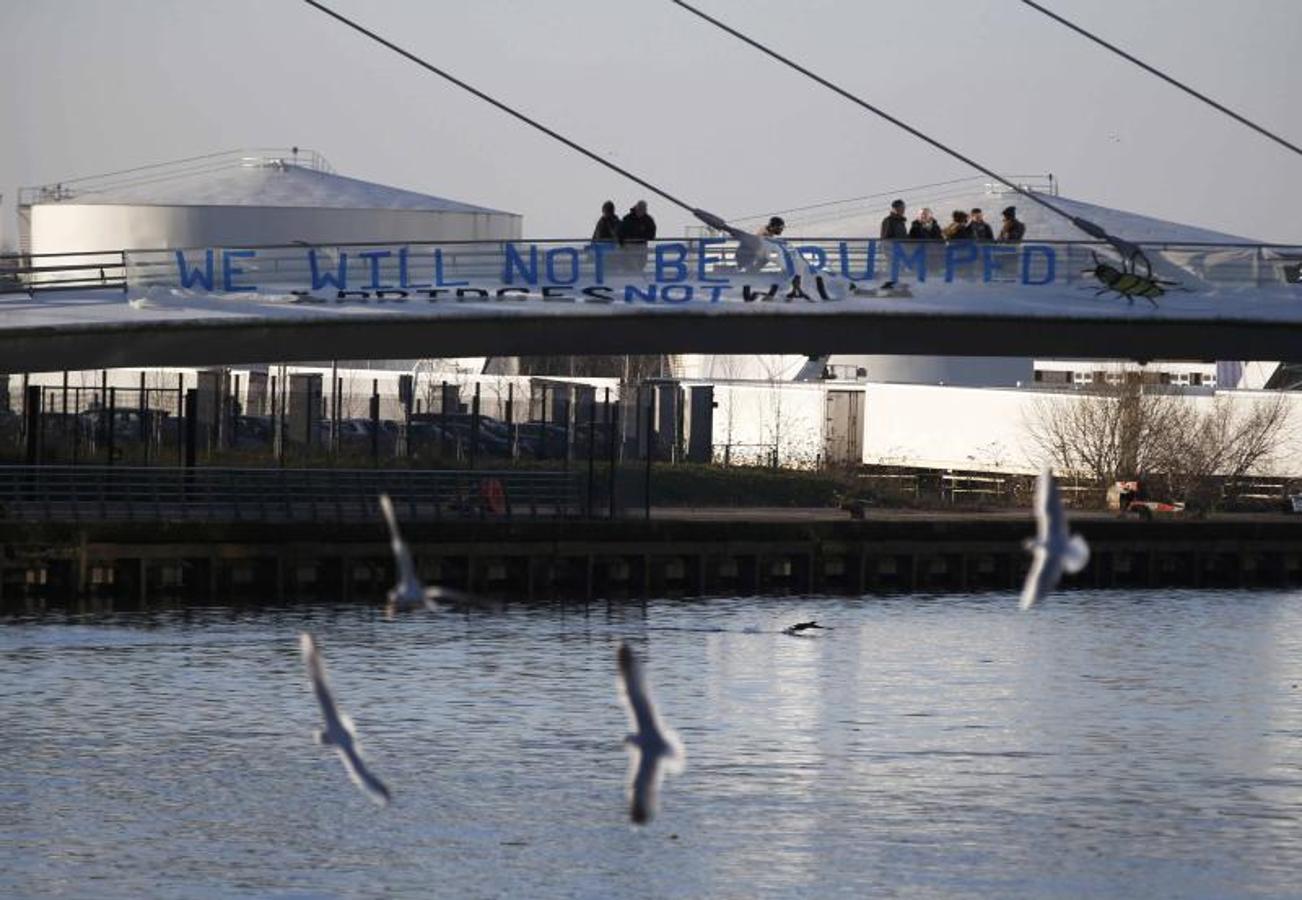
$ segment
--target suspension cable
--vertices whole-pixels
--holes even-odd
[[[551,129],[412,53],[400,47],[345,16],[314,0],[304,0],[308,5],[333,18],[431,72],[439,76],[585,156],[627,178],[673,204],[694,214],[698,211],[689,204],[666,191],[611,162],[583,146]]]
[[[1003,176],[973,160],[951,147],[913,127],[752,38],[700,10],[683,0],[670,0],[675,4],[831,90],[846,99],[875,114],[928,144],[972,167],[1028,199],[1041,205],[1060,216],[1070,221],[1076,218],[1042,197],[1017,185]]]
[[[1262,126],[1257,124],[1178,80],[1168,75],[1056,13],[1031,0],[1022,0],[1023,3],[1101,46],[1109,50],[1141,68],[1264,136],[1274,141],[1297,154],[1302,156],[1302,149]]]

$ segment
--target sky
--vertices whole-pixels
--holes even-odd
[[[522,214],[527,237],[586,237],[607,198],[623,212],[644,197],[665,236],[683,234],[688,214],[295,0],[0,0],[0,240],[13,244],[16,188],[241,147],[301,147],[319,150],[342,174]],[[698,0],[701,7],[999,173],[1054,174],[1067,196],[1271,242],[1302,244],[1302,159],[1013,0],[934,0],[925,4],[855,0]],[[976,173],[664,0],[386,0],[329,0],[338,10],[691,204],[731,217],[883,192]],[[1046,5],[1294,142],[1302,143],[1296,88],[1302,80],[1302,2],[1288,0],[1046,0]]]

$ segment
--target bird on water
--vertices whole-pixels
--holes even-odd
[[[824,626],[820,625],[815,621],[797,623],[783,630],[783,634],[798,636],[811,629],[826,630]]]
[[[620,680],[620,697],[634,732],[624,739],[630,758],[628,787],[631,821],[638,825],[648,823],[655,813],[659,788],[666,770],[675,773],[681,772],[685,763],[685,751],[676,734],[661,722],[646,688],[640,664],[629,646],[622,643],[618,651],[618,665]]]
[[[323,662],[312,635],[305,632],[300,634],[300,645],[312,689],[321,709],[325,727],[315,732],[318,743],[335,749],[350,779],[371,799],[382,806],[392,799],[388,788],[365,765],[356,737],[355,727],[350,718],[338,709],[326,678]]]
[[[1082,536],[1069,533],[1068,523],[1057,484],[1051,471],[1045,468],[1037,478],[1034,505],[1037,527],[1036,538],[1027,540],[1024,546],[1032,555],[1032,564],[1021,594],[1020,608],[1027,611],[1056,587],[1063,573],[1073,574],[1083,569],[1089,562],[1089,547]]]

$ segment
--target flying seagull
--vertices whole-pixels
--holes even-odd
[[[820,625],[815,621],[796,623],[783,630],[784,634],[796,636],[801,634],[807,630],[814,629],[824,630],[825,627]]]
[[[418,576],[415,564],[409,548],[401,534],[391,500],[387,494],[380,494],[379,505],[388,526],[398,579],[396,584],[387,594],[386,616],[391,619],[398,613],[422,606],[430,611],[439,610],[439,599],[462,604],[477,603],[477,599],[456,590],[439,587],[426,587]]]
[[[1038,476],[1035,493],[1036,537],[1025,542],[1025,548],[1032,553],[1032,564],[1021,595],[1020,606],[1023,610],[1029,609],[1056,587],[1063,573],[1073,574],[1084,568],[1089,559],[1089,546],[1079,534],[1069,534],[1067,521],[1057,484],[1050,470],[1046,469]]]
[[[682,771],[685,761],[685,752],[676,734],[660,721],[647,692],[640,665],[627,644],[621,644],[618,655],[621,690],[620,695],[626,710],[630,725],[637,730],[624,739],[630,758],[629,781],[628,787],[631,821],[636,824],[646,824],[655,813],[658,789],[665,770],[677,773]]]
[[[381,805],[386,805],[390,800],[390,792],[384,784],[366,768],[356,738],[354,725],[349,717],[338,710],[326,679],[323,663],[312,636],[305,632],[300,634],[300,645],[314,694],[321,708],[325,727],[316,732],[317,743],[333,747],[338,754],[351,780],[366,793],[369,798]]]

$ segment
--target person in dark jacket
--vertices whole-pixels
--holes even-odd
[[[998,239],[1001,242],[1019,242],[1023,239],[1025,232],[1025,225],[1016,218],[1016,210],[1014,206],[1009,206],[1002,211],[1003,223]]]
[[[631,272],[639,272],[644,269],[648,254],[647,242],[656,239],[656,225],[654,219],[648,214],[646,200],[639,200],[626,216],[621,220],[618,230],[618,239],[621,247],[625,270]]]
[[[891,205],[891,212],[882,220],[880,234],[881,239],[886,240],[907,239],[909,228],[905,213],[905,202],[901,199],[897,199]]]
[[[942,231],[929,208],[922,208],[918,219],[913,220],[908,233],[908,238],[916,240],[933,240],[938,241],[943,239]]]
[[[946,240],[952,241],[957,240],[972,240],[972,230],[969,221],[968,214],[961,210],[955,210],[952,214],[952,221],[944,230],[943,234]]]
[[[602,214],[596,224],[592,237],[592,241],[613,243],[618,240],[618,231],[620,224],[620,219],[615,213],[615,204],[609,200],[602,204]]]
[[[984,221],[981,208],[972,208],[970,215],[970,226],[972,239],[979,241],[994,241],[994,234],[989,224]]]

